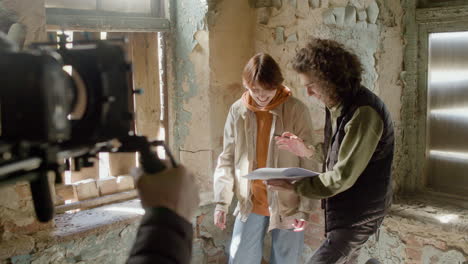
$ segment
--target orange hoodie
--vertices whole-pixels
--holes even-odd
[[[257,167],[254,169],[266,167],[272,122],[273,116],[269,111],[275,108],[285,102],[290,97],[292,93],[287,87],[283,86],[283,88],[278,90],[271,102],[265,108],[259,108],[256,103],[250,95],[248,91],[243,94],[242,98],[245,106],[250,110],[254,112],[256,116],[257,126],[256,155]],[[252,212],[260,215],[269,216],[269,210],[266,186],[261,180],[254,180],[251,185],[253,208]]]

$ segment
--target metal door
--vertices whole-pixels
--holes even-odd
[[[429,35],[428,72],[427,145],[427,154],[428,162],[427,170],[429,187],[439,191],[464,195],[468,192],[468,32],[461,32],[433,33]]]

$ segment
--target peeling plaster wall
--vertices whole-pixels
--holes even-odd
[[[223,0],[212,6],[210,13],[212,18],[210,24],[210,93],[209,92],[211,106],[210,119],[210,128],[213,132],[211,136],[213,166],[216,166],[217,159],[222,150],[222,146],[224,126],[229,108],[241,95],[245,90],[242,85],[241,75],[244,67],[247,62],[254,53],[254,38],[255,10],[248,5],[248,1],[241,1]],[[210,192],[212,192],[212,182],[210,182]]]
[[[183,164],[190,168],[196,175],[198,183],[202,186],[207,173],[211,167],[210,142],[210,130],[206,129],[209,125],[209,115],[210,107],[208,99],[209,83],[209,34],[207,21],[208,3],[204,1],[173,1],[170,6],[171,20],[173,26],[169,45],[172,49],[172,55],[169,74],[170,83],[169,92],[169,118],[170,122],[169,131],[170,144],[175,154]],[[195,127],[204,128],[196,131]]]
[[[177,1],[171,5],[171,18],[173,22],[172,43],[172,51],[173,59],[171,63],[169,75],[171,86],[169,94],[170,101],[170,140],[172,148],[182,163],[193,171],[201,188],[202,204],[210,203],[213,199],[212,188],[212,174],[216,165],[216,160],[222,149],[222,138],[224,124],[229,106],[239,97],[242,92],[240,76],[244,65],[249,57],[253,55],[253,46],[254,10],[250,8],[247,1],[192,1]],[[239,13],[245,14],[239,22]]]

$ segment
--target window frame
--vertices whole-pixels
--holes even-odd
[[[415,124],[417,129],[416,133],[417,137],[416,142],[407,142],[418,149],[416,151],[417,157],[415,163],[419,165],[416,169],[413,182],[416,185],[409,188],[415,190],[416,195],[434,200],[438,200],[450,204],[468,208],[468,196],[457,195],[447,192],[437,191],[428,186],[429,182],[427,170],[428,166],[428,125],[428,118],[427,113],[428,107],[427,103],[428,87],[428,76],[429,34],[434,33],[468,31],[468,6],[461,7],[452,7],[416,9],[417,40],[406,47],[409,49],[415,48],[417,52],[416,80],[417,84],[416,89],[417,96],[415,97],[416,113],[419,114]]]
[[[60,8],[46,8],[46,27],[47,31],[60,31],[64,29],[72,31],[101,32],[144,33],[156,33],[158,52],[162,52],[158,56],[161,63],[167,64],[166,57],[167,50],[165,45],[167,36],[165,32],[170,31],[170,24],[168,19],[164,17],[167,13],[165,9],[165,0],[150,0],[152,4],[152,13],[145,15],[133,13],[124,13],[104,11],[68,9]],[[67,204],[58,204],[55,206],[57,213],[73,212],[76,210],[86,209],[120,201],[137,198],[138,194],[136,189],[118,191],[111,194],[100,195],[97,197],[84,200],[80,200]],[[168,134],[167,91],[166,69],[167,65],[158,65],[159,69],[162,73],[158,87],[160,96],[162,100],[160,107],[163,118],[162,120],[158,119],[165,132],[166,138]],[[68,193],[73,186],[73,184],[61,185],[56,185],[53,192],[55,196],[58,187],[64,189]],[[98,184],[99,178],[94,181]]]

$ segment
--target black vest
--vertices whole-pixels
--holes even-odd
[[[381,138],[370,161],[365,169],[351,188],[330,198],[324,199],[322,205],[325,210],[325,228],[326,232],[339,228],[346,228],[368,222],[385,216],[392,202],[391,171],[394,148],[394,134],[393,125],[389,113],[381,99],[366,88],[364,86],[354,97],[354,99],[344,103],[341,115],[337,118],[336,131],[332,136],[332,130],[330,114],[327,108],[326,114],[325,135],[325,153],[327,153],[327,160],[324,166],[326,170],[331,170],[337,161],[339,149],[345,135],[345,127],[352,117],[357,109],[362,106],[370,106],[379,114],[383,121],[384,127]]]

